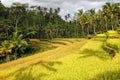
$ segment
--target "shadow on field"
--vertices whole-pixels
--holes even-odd
[[[108,59],[107,53],[106,55],[104,51],[96,50],[89,49],[85,49],[78,54],[85,54],[82,56],[78,57],[78,59],[82,58],[86,58],[89,57],[94,56],[103,60]]]
[[[34,77],[32,73],[33,67],[32,65],[30,68],[29,67],[27,72],[26,70],[28,68],[18,70],[19,71],[14,74],[15,78],[15,80],[36,80],[36,78],[39,80],[41,80],[41,77],[47,76],[47,74],[45,73],[41,73],[35,77]],[[25,70],[26,72],[24,72]]]
[[[111,71],[99,74],[98,74],[92,78],[88,80],[120,80],[120,70],[118,71]]]
[[[13,73],[9,74],[10,75],[6,77],[9,77],[14,76],[14,80],[43,80],[41,78],[48,76],[50,74],[48,74],[44,72],[44,73],[38,70],[42,67],[40,67],[41,66],[45,68],[46,70],[54,72],[57,72],[57,68],[56,70],[53,66],[56,64],[60,65],[63,63],[56,61],[41,61],[36,63],[35,63],[31,65],[30,66],[30,67],[23,68],[18,70]],[[36,66],[39,66],[39,67],[37,67],[37,70],[33,68]]]

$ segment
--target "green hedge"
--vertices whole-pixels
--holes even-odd
[[[111,42],[112,43],[105,41],[107,42],[104,42],[102,47],[107,53],[111,53],[109,52],[114,51],[115,53],[119,53],[120,49],[120,44],[113,43]]]
[[[109,30],[108,32],[107,30],[108,37],[111,38],[119,38],[119,36],[118,32],[113,30]]]

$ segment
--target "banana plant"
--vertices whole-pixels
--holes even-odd
[[[23,39],[23,35],[21,34],[22,35],[17,35],[19,34],[15,32],[14,34],[13,32],[13,38],[12,36],[11,42],[12,42],[14,46],[13,50],[14,49],[15,60],[16,58],[17,60],[18,53],[25,52],[23,51],[27,48],[28,44],[27,41]]]
[[[0,48],[0,55],[2,56],[6,56],[6,61],[10,61],[10,55],[12,52],[12,50],[14,46],[10,41],[6,40],[2,42]]]

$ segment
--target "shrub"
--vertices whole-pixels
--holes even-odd
[[[94,37],[97,38],[106,38],[106,34],[98,34]]]
[[[108,30],[110,31],[107,31],[109,38],[119,38],[119,36],[118,32],[113,30]]]
[[[87,35],[86,39],[87,38],[89,39],[93,38],[93,35]]]

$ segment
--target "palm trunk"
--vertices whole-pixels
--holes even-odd
[[[18,24],[18,20],[16,18],[15,26],[15,30],[16,34],[18,31],[17,30]]]
[[[77,21],[76,22],[76,29],[75,30],[76,36],[78,39],[78,32]]]
[[[96,35],[96,31],[95,26],[93,26],[94,34],[95,35]]]
[[[113,24],[112,26],[112,30],[114,30]]]
[[[112,26],[112,30],[114,30],[114,21],[113,23],[114,19],[111,19]]]
[[[107,21],[106,24],[106,31],[108,31],[107,25]]]
[[[89,35],[89,29],[87,27],[87,35]]]
[[[82,32],[83,38],[85,36],[84,31],[84,26],[82,24]]]
[[[56,37],[55,35],[56,39],[58,35],[58,30],[59,30],[57,27],[56,32]]]

